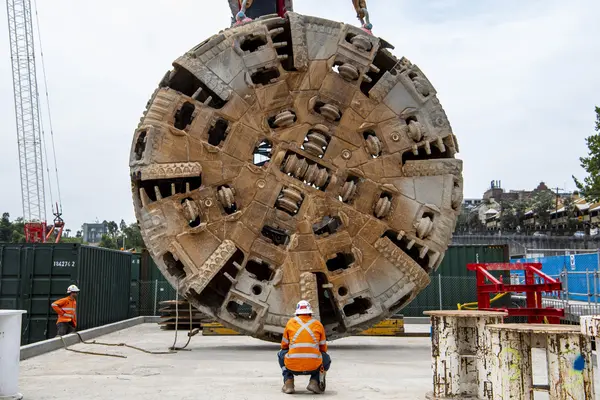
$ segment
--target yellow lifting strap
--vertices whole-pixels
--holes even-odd
[[[478,309],[477,304],[478,306],[478,302],[469,302],[471,303],[457,304],[458,311],[459,310],[476,310]],[[500,293],[493,297],[490,301],[490,303],[492,303],[508,294],[510,292],[506,292],[504,293]],[[545,315],[543,320],[545,324],[549,324],[549,322],[546,316]],[[534,294],[534,295],[537,300],[537,294]]]
[[[457,304],[458,311],[459,310],[477,310],[478,308],[478,302],[468,302],[470,303],[459,304],[461,303]],[[500,293],[494,296],[490,301],[490,303],[492,303],[507,295],[510,292],[506,292],[504,293]]]

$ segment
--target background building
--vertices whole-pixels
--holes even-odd
[[[83,237],[83,241],[92,244],[99,243],[101,240],[103,235],[108,233],[108,229],[106,225],[102,223],[84,223],[82,226]]]

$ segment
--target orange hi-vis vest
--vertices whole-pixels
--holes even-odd
[[[291,371],[304,372],[315,371],[322,365],[322,357],[321,352],[326,352],[327,348],[325,330],[322,323],[308,315],[299,315],[289,320],[285,328],[281,344],[282,349],[289,349],[284,359],[286,368]]]
[[[58,315],[57,323],[68,322],[73,322],[73,326],[77,326],[76,304],[76,300],[68,296],[52,303],[52,307]]]

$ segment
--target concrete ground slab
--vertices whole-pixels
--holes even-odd
[[[187,351],[181,351],[174,354],[152,355],[127,348],[80,344],[72,346],[73,349],[124,355],[128,358],[117,358],[86,355],[60,350],[20,361],[20,390],[27,400],[74,399],[81,400],[103,399],[188,400],[206,398],[212,400],[263,400],[298,398],[362,399],[366,400],[389,399],[412,400],[424,399],[432,384],[430,337],[354,337],[337,340],[331,343],[329,352],[333,360],[331,369],[327,375],[328,387],[324,395],[315,396],[305,390],[308,380],[306,376],[296,378],[297,394],[291,396],[281,393],[282,378],[275,354],[280,346],[244,336],[219,337],[198,335],[192,339]],[[98,342],[125,343],[153,351],[165,351],[173,344],[174,332],[161,330],[157,325],[147,323],[96,338]],[[534,384],[543,384],[547,382],[544,351],[533,349]],[[183,346],[187,339],[187,333],[179,331],[178,346]],[[595,367],[596,398],[600,400],[598,372]],[[536,400],[548,400],[547,394],[535,393]]]
[[[176,399],[180,400],[204,398],[215,399],[279,399],[291,397],[280,392],[283,379],[275,356],[280,346],[247,337],[236,336],[224,337],[203,337],[199,335],[192,339],[189,349],[175,354],[151,355],[128,348],[78,344],[73,349],[126,355],[125,359],[81,354],[60,350],[21,361],[20,389],[27,400],[63,399],[115,399],[138,398],[146,400],[161,399]],[[296,377],[297,397],[305,398],[374,399],[423,399],[426,392],[431,389],[431,358],[429,338],[350,337],[332,342],[329,352],[332,357],[332,366],[327,376],[328,387],[325,394],[316,397],[305,390],[309,377]],[[163,351],[173,344],[174,331],[161,331],[156,324],[144,324],[97,338],[101,342],[125,343],[153,351]],[[178,345],[182,346],[188,337],[180,331]]]

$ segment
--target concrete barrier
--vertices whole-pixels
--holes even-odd
[[[470,310],[446,310],[442,311],[427,311],[423,314],[430,316],[432,325],[432,351],[433,391],[427,394],[427,399],[435,400],[450,399],[489,400],[489,393],[491,382],[490,370],[487,364],[490,356],[491,346],[486,328],[491,324],[500,324],[507,313],[501,312]]]
[[[536,391],[548,393],[549,398],[558,400],[585,399],[595,399],[594,390],[593,369],[591,361],[591,337],[581,334],[579,327],[564,325],[532,324],[501,324],[488,326],[492,345],[491,373],[494,400],[528,400],[533,398]],[[533,384],[532,352],[533,348],[545,349],[548,385]]]
[[[21,334],[22,316],[27,311],[21,310],[0,310],[0,399],[23,399],[22,394],[18,393],[19,369],[18,346]]]
[[[118,322],[78,332],[84,341],[86,341],[108,334],[144,323],[156,323],[155,317],[147,317],[141,316]],[[53,338],[20,347],[20,360],[25,360],[29,358],[64,348],[64,344],[60,337]],[[68,347],[81,342],[77,334],[73,334],[62,336],[65,342]]]

